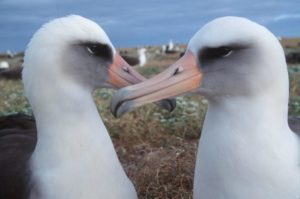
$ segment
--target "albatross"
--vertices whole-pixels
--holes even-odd
[[[222,17],[209,22],[194,35],[189,42],[185,55],[167,69],[158,75],[142,83],[127,87],[120,90],[113,96],[112,107],[115,115],[119,116],[135,107],[167,97],[173,97],[189,91],[197,92],[205,96],[209,102],[197,154],[194,179],[194,190],[193,195],[195,199],[300,199],[300,151],[299,134],[291,131],[288,125],[288,108],[289,88],[287,66],[283,50],[276,37],[264,27],[247,19],[238,17]]]
[[[6,61],[1,61],[0,64],[0,70],[9,68],[9,63]]]
[[[144,67],[144,66],[147,62],[146,51],[148,50],[145,48],[141,48],[137,50],[137,55],[135,56],[136,55],[132,55],[122,54],[120,53],[122,57],[126,62],[132,66],[138,65],[136,66]]]
[[[37,135],[35,129],[34,121],[30,118],[21,115],[3,120],[7,128],[0,130],[0,198],[13,199],[97,199],[101,198],[110,199],[136,199],[137,195],[134,187],[121,166],[108,133],[99,115],[93,100],[92,93],[96,88],[111,87],[117,88],[136,83],[145,79],[123,60],[116,51],[110,40],[101,27],[94,22],[83,17],[75,15],[56,19],[42,26],[33,36],[25,53],[24,68],[22,73],[25,93],[31,105],[36,121]],[[160,105],[170,110],[174,104],[169,101],[162,101]],[[14,127],[10,121],[15,120]],[[21,124],[16,121],[23,120]],[[24,131],[28,127],[28,131]]]

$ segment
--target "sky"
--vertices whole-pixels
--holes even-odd
[[[34,32],[43,24],[55,18],[73,14],[78,14],[96,21],[106,32],[116,47],[130,47],[148,45],[158,45],[167,43],[171,39],[176,43],[187,43],[194,33],[211,20],[218,17],[231,15],[246,17],[263,25],[270,29],[276,36],[289,37],[300,37],[300,0],[205,0],[110,0],[0,0],[0,52],[4,52],[8,50],[15,51],[22,51],[26,49],[26,46]]]

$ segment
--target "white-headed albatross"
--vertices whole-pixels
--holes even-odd
[[[172,97],[192,90],[198,92],[206,97],[209,103],[198,149],[194,182],[194,199],[300,199],[300,150],[299,137],[296,133],[291,131],[288,125],[288,108],[289,88],[287,67],[283,50],[276,37],[264,27],[244,18],[236,17],[223,17],[214,20],[207,24],[196,33],[189,42],[185,55],[169,68],[160,74],[142,83],[122,89],[114,95],[112,108],[117,116],[137,106],[167,97]]]
[[[120,54],[125,61],[132,66],[139,65],[137,66],[143,67],[147,62],[146,51],[148,50],[145,48],[141,48],[137,50],[137,54],[136,56],[134,55],[122,54],[121,52]]]
[[[136,191],[124,171],[119,161],[108,133],[99,115],[92,97],[93,90],[102,87],[121,87],[142,81],[145,79],[131,68],[120,56],[116,51],[105,32],[94,22],[82,17],[74,15],[56,19],[46,24],[34,34],[25,53],[23,76],[24,89],[36,119],[37,135],[37,142],[35,146],[35,130],[31,120],[22,116],[17,118],[28,122],[31,129],[28,133],[17,122],[15,127],[8,123],[9,129],[0,130],[0,161],[0,198],[13,199],[95,199],[103,198],[108,199],[132,199],[137,198]],[[173,109],[172,101],[165,101],[160,104],[168,109]]]

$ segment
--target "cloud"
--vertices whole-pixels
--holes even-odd
[[[280,14],[273,16],[274,15],[259,16],[257,17],[257,21],[262,24],[267,25],[269,24],[280,23],[284,21],[296,20],[300,20],[300,14],[294,13],[296,14]],[[288,22],[287,24],[289,24]]]
[[[276,16],[271,20],[274,21],[279,21],[293,19],[300,19],[300,14],[283,14]]]

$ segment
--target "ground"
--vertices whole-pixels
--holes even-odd
[[[193,177],[196,152],[198,142],[206,109],[207,101],[199,95],[192,94],[177,98],[177,108],[171,113],[160,109],[153,104],[146,105],[126,114],[122,117],[118,119],[114,118],[110,112],[110,103],[111,97],[114,91],[106,89],[100,89],[95,91],[94,98],[101,116],[105,123],[110,133],[118,155],[128,175],[134,183],[140,198],[154,199],[155,198],[164,198],[185,199],[192,198]],[[23,94],[23,87],[20,80],[8,80],[0,79],[0,115],[6,115],[12,113],[22,112],[30,115],[32,113],[29,105]],[[158,73],[172,63],[179,57],[179,53],[166,55],[157,53],[158,47],[147,47],[149,57],[149,61],[145,67],[141,68],[137,68],[141,73],[148,77]],[[290,95],[289,114],[294,115],[300,115],[300,64],[296,65],[289,65],[290,83]],[[128,51],[133,51],[136,49],[125,49]]]

